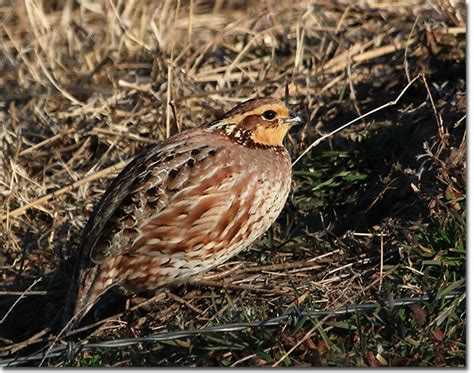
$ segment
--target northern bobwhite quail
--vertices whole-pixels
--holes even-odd
[[[290,126],[301,121],[300,117],[291,113],[281,101],[273,98],[257,98],[240,103],[220,119],[202,127],[188,130],[167,139],[143,151],[130,162],[110,185],[96,206],[83,232],[74,280],[69,293],[70,310],[74,316],[70,324],[76,325],[80,320],[109,288],[118,284],[133,290],[150,290],[174,283],[183,282],[224,262],[247,247],[267,230],[276,219],[283,207],[289,193],[291,181],[291,160],[282,142]]]

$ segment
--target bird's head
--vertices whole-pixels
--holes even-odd
[[[253,145],[271,147],[282,147],[284,138],[290,127],[296,124],[301,124],[303,121],[299,115],[290,112],[284,103],[277,99],[273,98],[256,98],[244,102],[238,105],[224,115],[220,120],[213,123],[211,127],[222,129],[229,136],[241,144],[250,146]]]

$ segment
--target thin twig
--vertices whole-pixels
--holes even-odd
[[[383,290],[382,289],[383,281],[384,276],[383,275],[384,253],[384,235],[385,234],[381,233],[380,238],[380,266],[379,275],[380,279],[379,286],[379,291]]]
[[[444,148],[446,140],[445,131],[444,129],[442,117],[439,115],[428,84],[425,74],[422,74],[422,79],[428,95],[434,114],[438,129],[438,135],[441,139],[442,145],[438,153],[440,153],[443,148]]]
[[[142,41],[137,38],[133,33],[129,31],[129,28],[125,25],[120,16],[112,0],[109,0],[109,3],[113,11],[113,12],[117,19],[121,29],[123,30],[125,36],[142,47],[148,51],[152,51],[152,48],[147,45]]]
[[[359,120],[371,115],[384,109],[388,107],[396,105],[413,83],[421,77],[418,75],[409,82],[397,97],[396,99],[391,101],[368,112],[356,118],[316,140],[299,156],[297,158],[292,164],[293,166],[305,155],[312,149],[320,143],[327,138],[332,136],[337,133],[356,122]]]
[[[193,305],[189,302],[175,294],[171,292],[168,292],[168,296],[175,301],[179,303],[184,305],[194,312],[200,315],[203,314],[203,311]]]
[[[418,22],[420,15],[417,15],[417,16],[410,31],[404,53],[404,66],[405,72],[407,79],[408,83],[411,79],[411,77],[409,71],[408,59],[408,55],[409,41],[410,41],[415,28]]]
[[[78,100],[68,92],[60,86],[49,72],[45,66],[36,49],[34,49],[39,64],[44,74],[48,79],[53,86],[66,98],[72,103],[76,105],[83,105],[85,104]]]
[[[13,354],[25,348],[26,347],[44,340],[48,338],[42,338],[44,337],[50,332],[50,328],[46,328],[35,334],[34,335],[27,339],[18,343],[8,346],[0,348],[0,353],[4,354],[5,353]]]
[[[13,304],[9,309],[0,322],[0,326],[5,321],[8,316],[19,302],[20,302],[20,300],[24,298],[27,293],[38,283],[41,281],[42,281],[42,277],[40,277],[33,282],[19,297]]]
[[[297,348],[304,342],[313,336],[315,331],[321,326],[322,321],[324,321],[328,316],[326,318],[319,322],[305,334],[305,336],[300,340],[289,350],[276,362],[271,366],[273,367],[277,367],[284,360]]]

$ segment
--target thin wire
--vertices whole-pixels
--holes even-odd
[[[33,361],[64,356],[69,362],[78,351],[86,351],[103,348],[118,348],[127,347],[146,342],[154,342],[184,338],[207,334],[239,331],[252,328],[275,326],[294,324],[295,320],[292,313],[260,321],[233,323],[199,329],[195,329],[169,332],[163,332],[145,337],[125,338],[118,339],[94,343],[69,342],[65,345],[58,346],[50,350],[47,354],[39,353],[29,356],[12,358],[0,360],[0,367],[17,365]],[[354,305],[346,305],[337,309],[329,310],[324,310],[302,311],[300,317],[313,317],[346,315],[357,312],[366,312],[379,307],[400,307],[431,300],[436,297],[426,294],[421,296],[401,298],[392,301],[386,300],[364,304]],[[462,296],[465,293],[461,291],[452,291],[444,296],[443,299],[450,299]]]

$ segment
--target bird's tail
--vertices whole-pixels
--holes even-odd
[[[113,280],[108,278],[104,278],[103,274],[100,270],[100,266],[96,266],[76,274],[74,277],[69,290],[65,308],[63,313],[62,322],[63,331],[68,331],[72,330],[78,326],[84,317],[97,302],[102,295],[111,287]]]

